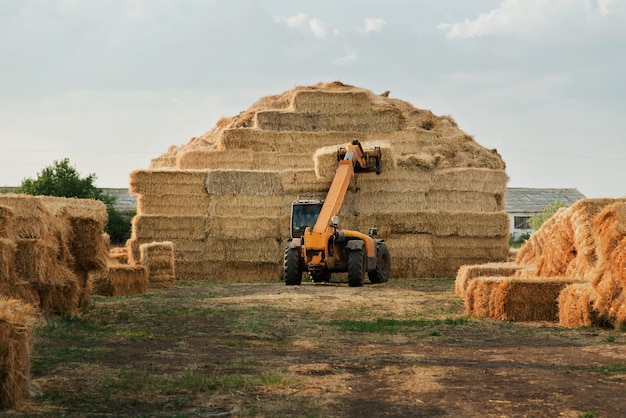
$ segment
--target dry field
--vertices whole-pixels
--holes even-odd
[[[392,281],[353,289],[342,283],[288,287],[281,283],[232,283],[180,282],[172,289],[151,289],[144,295],[128,297],[95,297],[79,317],[53,318],[35,328],[32,373],[42,392],[21,411],[4,412],[6,416],[159,416],[308,417],[416,417],[421,416],[480,417],[626,417],[626,334],[620,331],[594,328],[566,329],[551,323],[512,323],[471,319],[464,315],[463,301],[454,292],[454,279]]]

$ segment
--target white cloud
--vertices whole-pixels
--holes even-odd
[[[314,18],[310,18],[306,13],[300,13],[293,16],[277,16],[275,19],[276,22],[283,24],[290,28],[298,30],[305,33],[310,33],[319,38],[324,38],[327,33],[326,27],[324,23],[318,19]]]
[[[580,16],[586,13],[596,13],[602,16],[608,15],[609,7],[615,0],[504,0],[498,8],[481,14],[474,20],[467,19],[460,23],[441,23],[436,28],[446,31],[446,39],[461,39],[478,37],[490,35],[519,34],[532,34],[539,28],[550,23],[555,16],[563,17],[564,14],[571,13]]]
[[[385,26],[386,22],[385,20],[376,18],[367,18],[363,21],[365,21],[365,27],[363,31],[367,33],[377,31],[379,31]]]
[[[615,0],[597,0],[597,4],[600,15],[605,16],[609,15],[609,7],[613,2],[614,4]]]

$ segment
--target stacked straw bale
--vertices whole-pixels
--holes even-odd
[[[147,269],[142,265],[135,264],[131,265],[127,264],[111,263],[106,270],[91,273],[92,275],[91,279],[93,282],[94,294],[105,296],[124,296],[144,294],[147,290],[148,286],[148,280]]]
[[[21,298],[35,306],[44,314],[58,314],[71,313],[89,300],[93,285],[89,280],[89,272],[106,269],[108,246],[108,240],[104,238],[104,226],[107,219],[106,205],[96,200],[20,195],[0,195],[0,223],[4,237],[0,242],[0,293],[6,296]]]
[[[626,199],[582,199],[570,207],[561,209],[535,232],[518,252],[513,266],[504,264],[500,266],[507,277],[492,278],[490,270],[463,266],[457,273],[456,292],[466,298],[466,310],[468,314],[506,320],[548,320],[553,309],[557,309],[553,319],[568,327],[610,325],[623,328],[626,323]]]
[[[30,359],[32,351],[32,326],[35,319],[35,309],[29,304],[19,299],[0,297],[0,410],[16,408],[22,405],[28,396],[31,384],[30,365]]]
[[[496,151],[485,149],[460,129],[452,118],[416,108],[407,102],[337,82],[301,87],[261,99],[235,117],[221,119],[212,130],[180,147],[174,146],[150,163],[150,169],[131,172],[131,192],[138,194],[138,212],[129,244],[131,262],[139,257],[139,246],[156,240],[174,243],[177,277],[187,280],[268,280],[281,278],[285,239],[289,236],[290,203],[297,198],[324,198],[337,166],[336,150],[357,138],[366,148],[379,146],[383,155],[381,174],[359,173],[351,183],[340,214],[342,228],[366,231],[370,227],[378,227],[392,252],[392,277],[452,277],[460,265],[508,260],[508,218],[503,211],[503,199],[507,181],[504,162]]]
[[[174,286],[176,278],[175,272],[174,251],[174,245],[170,242],[155,242],[147,244],[140,245],[140,264],[146,268],[148,283],[148,287],[153,288],[166,288]]]

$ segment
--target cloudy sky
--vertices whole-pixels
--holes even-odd
[[[82,175],[95,173],[98,187],[127,187],[131,170],[148,167],[150,159],[211,129],[220,117],[235,115],[263,96],[277,94],[297,86],[337,80],[377,92],[391,91],[390,96],[411,102],[414,106],[452,117],[484,147],[497,148],[507,164],[511,187],[576,187],[588,197],[626,197],[626,0],[238,0],[0,0],[0,187],[19,185],[24,178],[35,177],[41,169],[66,156]]]

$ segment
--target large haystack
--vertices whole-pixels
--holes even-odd
[[[557,309],[560,324],[571,327],[609,324],[620,327],[626,325],[626,199],[582,199],[570,207],[561,209],[535,232],[519,251],[515,263],[484,266],[464,266],[457,271],[457,293],[466,297],[466,306],[468,314],[493,318],[506,319],[492,313],[504,310],[504,300],[484,290],[493,288],[493,278],[484,278],[494,271],[505,272],[508,277],[499,278],[501,289],[504,283],[514,291],[517,305],[525,309],[505,318],[510,320],[551,319],[546,308]],[[541,292],[525,293],[520,291],[519,283],[524,283],[524,289],[541,289]],[[536,312],[546,312],[545,316],[539,317]],[[480,309],[481,306],[490,306],[491,310]],[[543,309],[538,305],[543,302]]]
[[[365,230],[376,225],[388,243],[392,257],[392,277],[451,277],[461,265],[506,260],[508,252],[508,219],[502,209],[507,180],[504,163],[496,151],[485,149],[459,128],[452,118],[416,108],[408,102],[375,94],[368,90],[335,82],[296,88],[275,96],[264,97],[235,117],[221,119],[212,130],[182,146],[173,146],[165,153],[151,162],[150,168],[131,172],[130,190],[138,195],[138,215],[134,220],[129,254],[137,261],[140,245],[156,241],[174,242],[177,277],[181,279],[269,280],[281,278],[285,240],[288,236],[290,204],[297,197],[323,198],[334,175],[336,149],[358,138],[362,143],[380,145],[383,151],[382,174],[359,173],[351,185],[341,212],[341,227]]]

